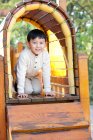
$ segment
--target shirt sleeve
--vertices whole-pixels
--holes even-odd
[[[17,83],[18,93],[24,93],[25,81],[26,72],[27,68],[27,62],[26,64],[27,60],[26,62],[27,57],[25,53],[21,53],[19,58],[18,61],[16,68],[17,74]]]
[[[51,92],[51,88],[50,79],[50,60],[49,55],[47,51],[45,51],[43,58],[43,76],[44,88],[45,92]]]

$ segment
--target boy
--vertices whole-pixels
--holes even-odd
[[[45,94],[46,96],[48,95],[52,96],[53,94],[52,92],[51,94],[50,77],[50,63],[49,56],[48,52],[44,49],[46,46],[46,36],[43,31],[42,31],[38,29],[33,29],[35,30],[30,31],[27,36],[27,43],[28,47],[24,49],[21,53],[16,66],[17,84],[18,93],[18,97],[21,98],[27,98],[28,96],[28,94],[35,93],[41,93],[42,91],[42,79],[43,81]]]

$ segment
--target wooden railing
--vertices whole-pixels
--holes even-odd
[[[4,89],[4,63],[3,58],[4,57],[0,56],[0,140],[6,140],[6,125],[5,112],[5,97],[4,92],[5,94]]]
[[[88,71],[88,59],[87,55],[83,54],[79,54],[78,57],[78,63],[79,77],[79,83],[80,97],[80,101],[84,112],[85,118],[87,121],[90,121],[90,110],[89,106],[90,108],[89,93],[89,86]]]

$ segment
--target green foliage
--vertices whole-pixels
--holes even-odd
[[[93,102],[93,0],[83,0],[79,1],[75,0],[67,0],[67,7],[68,13],[70,17],[74,23],[76,31],[76,41],[77,51],[82,53],[86,53],[88,55],[89,59],[89,77],[90,91],[91,103]]]
[[[1,0],[0,3],[0,9],[7,9],[5,8],[10,9],[14,7],[15,7],[16,3],[20,2],[22,0]]]
[[[25,47],[26,43],[26,38],[29,31],[35,28],[34,26],[29,23],[27,23],[23,21],[21,22],[19,22],[15,24],[12,30],[11,35],[11,41],[10,42],[11,46],[16,47],[17,47],[17,43],[19,42],[23,42]]]

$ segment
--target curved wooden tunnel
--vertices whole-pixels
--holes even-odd
[[[1,75],[3,79],[3,83],[1,78],[1,87],[3,87],[1,90],[1,99],[4,103],[0,102],[2,106],[1,105],[2,109],[0,113],[1,116],[2,121],[0,129],[1,135],[2,133],[2,138],[5,137],[6,132],[4,127],[6,126],[5,123],[6,123],[4,118],[5,116],[5,108],[4,93],[4,89],[7,97],[8,96],[7,100],[6,98],[6,103],[13,104],[27,103],[31,104],[36,103],[40,103],[40,109],[38,109],[39,105],[28,106],[12,106],[7,105],[7,116],[9,116],[8,120],[9,124],[10,125],[6,127],[9,127],[9,131],[10,139],[12,139],[12,134],[13,130],[17,132],[16,125],[16,124],[20,126],[21,123],[22,127],[19,127],[19,129],[25,126],[24,124],[25,120],[27,124],[33,126],[31,123],[31,120],[36,119],[37,122],[41,120],[40,124],[36,122],[38,129],[37,127],[37,131],[41,125],[42,119],[48,117],[47,122],[49,122],[49,130],[53,131],[52,130],[52,127],[58,131],[61,123],[62,130],[69,130],[65,128],[70,128],[70,131],[66,131],[65,134],[61,131],[61,133],[57,132],[51,133],[53,132],[46,133],[40,136],[38,134],[38,138],[40,139],[44,138],[42,136],[47,139],[47,137],[54,138],[52,139],[57,139],[57,136],[59,136],[58,138],[62,139],[62,137],[68,139],[67,134],[70,134],[72,139],[75,137],[82,139],[90,139],[90,134],[88,130],[89,128],[89,102],[88,85],[87,62],[85,57],[79,56],[82,57],[78,59],[78,67],[76,72],[80,71],[79,72],[79,75],[74,72],[76,68],[76,61],[75,38],[75,33],[73,25],[70,20],[66,13],[63,9],[53,2],[49,0],[23,0],[25,1],[19,3],[15,8],[10,11],[5,20],[5,22],[3,28],[0,32],[3,32],[3,37],[4,59],[4,70],[0,69],[2,73]],[[48,40],[50,53],[51,53],[51,41],[56,42],[54,41],[60,42],[61,46],[60,48],[56,46],[59,50],[62,49],[66,66],[66,75],[68,79],[68,85],[66,85],[69,90],[69,93],[74,94],[76,89],[76,87],[78,87],[80,91],[80,95],[79,97],[71,96],[71,100],[66,97],[62,98],[56,97],[55,100],[52,97],[50,100],[56,102],[69,102],[70,100],[70,103],[64,104],[63,103],[57,104],[44,104],[48,102],[49,98],[42,97],[44,98],[40,97],[36,99],[34,98],[28,99],[24,101],[15,99],[8,99],[12,97],[11,87],[12,88],[11,74],[10,45],[10,37],[12,30],[13,27],[16,22],[23,21],[23,20],[32,24],[37,28],[39,28],[44,31],[45,31],[48,36]],[[16,139],[22,139],[22,137],[27,138],[27,137],[32,138],[32,134],[28,134],[26,135],[22,133],[17,133],[13,133],[13,137]],[[58,78],[61,76],[57,77],[56,76],[57,82],[57,86],[62,87],[64,82],[64,77]],[[50,129],[50,122],[53,118],[53,125]],[[78,80],[78,75],[79,77],[79,84],[74,78],[75,76]],[[23,132],[24,132],[30,129],[27,126],[27,130],[23,128]],[[72,102],[71,104],[71,101],[79,100],[80,98],[80,102]],[[5,86],[4,83],[4,71],[5,73]],[[64,112],[67,118],[65,120],[64,117]],[[3,69],[3,60],[2,63],[0,63]],[[51,40],[51,34],[53,35]],[[83,67],[84,71],[81,71]],[[19,111],[19,114],[15,113]],[[41,111],[42,115],[39,115]],[[59,78],[60,80],[58,84],[58,82]],[[42,103],[43,103],[43,107],[42,106],[41,102]],[[52,110],[52,115],[50,114]],[[58,120],[62,119],[60,122]],[[12,130],[11,127],[11,123],[12,125]],[[56,83],[55,81],[55,85],[56,87]],[[31,110],[33,111],[29,111],[29,109]],[[43,130],[43,126],[42,129],[40,130]],[[62,57],[61,54],[60,57]],[[34,109],[32,108],[35,107]],[[16,122],[18,121],[19,123]],[[57,124],[58,121],[58,126]],[[43,112],[42,111],[43,108]],[[25,115],[24,114],[25,111]]]
[[[12,28],[16,22],[24,20],[24,21],[29,22],[38,28],[39,28],[45,31],[48,35],[49,37],[49,29],[57,38],[53,41],[59,40],[63,50],[64,50],[65,60],[67,66],[68,72],[67,76],[68,74],[69,89],[69,93],[74,94],[75,94],[75,89],[74,84],[75,86],[74,79],[74,67],[75,67],[73,59],[74,61],[75,59],[75,33],[73,25],[70,20],[66,13],[63,9],[53,2],[49,0],[27,0],[23,2],[20,2],[15,8],[10,11],[6,18],[5,23],[3,29],[3,45],[5,50],[4,52],[5,58],[6,70],[5,68],[7,82],[6,83],[6,90],[9,94],[10,96],[8,97],[11,97],[11,84],[12,86],[11,77],[11,72],[10,53],[10,36],[12,29]],[[48,42],[51,43],[51,42],[52,41]]]

